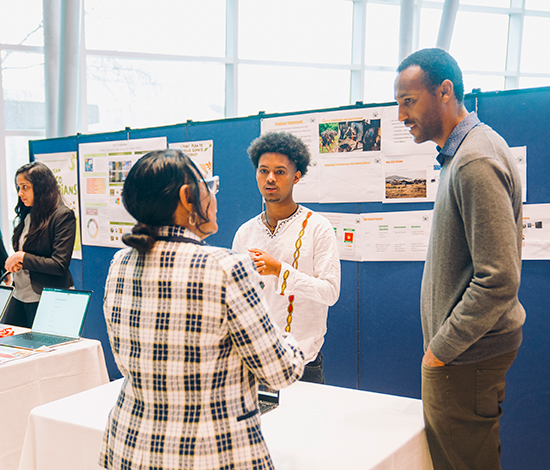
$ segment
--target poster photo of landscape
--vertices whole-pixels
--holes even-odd
[[[381,151],[381,119],[363,119],[361,120],[355,120],[324,123],[319,123],[319,153],[353,152],[356,151],[360,152]]]
[[[427,199],[427,178],[425,170],[398,170],[400,171],[385,175],[385,196],[386,200],[406,199]]]

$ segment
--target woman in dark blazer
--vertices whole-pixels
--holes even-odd
[[[5,323],[31,328],[41,292],[44,287],[67,288],[72,287],[74,283],[69,269],[76,233],[76,220],[73,211],[65,206],[54,175],[48,167],[40,162],[33,162],[23,166],[17,170],[15,179],[19,198],[16,208],[15,226],[12,242],[15,253],[6,260],[4,268],[14,274],[15,292],[5,317]]]

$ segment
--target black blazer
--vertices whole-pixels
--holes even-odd
[[[69,270],[76,234],[76,219],[73,211],[63,204],[54,211],[46,231],[47,236],[42,236],[29,243],[25,243],[22,249],[25,253],[23,261],[23,268],[29,271],[33,290],[40,295],[44,287],[67,288],[74,286],[73,278]]]

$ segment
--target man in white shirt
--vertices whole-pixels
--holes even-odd
[[[323,360],[321,349],[326,331],[328,308],[338,300],[340,289],[340,262],[334,230],[326,218],[293,201],[293,188],[307,172],[310,156],[307,146],[298,138],[289,133],[268,133],[254,140],[247,151],[256,170],[256,177],[259,190],[265,201],[266,210],[241,226],[234,237],[233,246],[234,251],[250,253],[258,271],[263,276],[264,290],[270,306],[272,319],[285,331],[292,332],[303,352],[307,363],[302,381],[324,383]]]

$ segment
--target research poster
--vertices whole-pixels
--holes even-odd
[[[345,213],[320,212],[320,214],[327,218],[333,227],[336,235],[340,259],[354,261],[425,261],[430,235],[433,211],[401,211],[394,212],[353,214]]]
[[[294,197],[299,202],[333,203],[362,202],[408,202],[433,201],[437,190],[439,166],[435,159],[437,152],[433,143],[415,144],[406,127],[397,120],[397,106],[352,109],[262,119],[261,132],[288,132],[300,138],[307,145],[313,159],[307,174],[295,188]]]
[[[261,133],[276,132],[287,132],[301,139],[308,148],[311,155],[311,160],[306,175],[303,175],[299,183],[295,186],[293,194],[296,201],[304,203],[311,202],[319,202],[320,198],[320,186],[319,163],[318,141],[316,137],[318,126],[318,113],[310,113],[312,114],[295,115],[276,118],[264,119],[261,122]]]
[[[512,154],[515,160],[519,171],[522,184],[522,201],[525,202],[527,201],[527,146],[522,146],[520,147],[511,147]]]
[[[383,150],[385,155],[412,155],[417,154],[422,155],[429,154],[433,154],[437,155],[436,144],[430,141],[419,144],[415,143],[413,137],[410,133],[408,127],[403,124],[398,118],[398,105],[384,107],[384,114],[382,130],[382,137],[384,144]]]
[[[362,256],[360,239],[361,233],[361,214],[336,213],[330,212],[320,212],[319,214],[328,219],[334,229],[337,241],[340,259],[352,261],[362,261]]]
[[[403,156],[388,156],[384,158],[384,189],[383,202],[388,203],[413,202],[431,202],[435,201],[439,180],[440,166],[435,155],[407,155]]]
[[[425,261],[431,230],[433,211],[395,211],[397,212],[352,214],[346,213],[320,212],[333,226],[337,240],[340,259],[354,261]],[[523,209],[523,237],[522,260],[550,260],[550,204],[524,204]]]
[[[82,219],[82,244],[89,245],[111,247],[123,247],[122,240],[124,233],[130,232],[135,222],[123,206],[121,197],[122,189],[125,179],[133,164],[143,155],[154,150],[167,149],[166,136],[148,139],[141,139],[79,144],[80,195]]]
[[[424,261],[426,257],[434,211],[400,211],[394,212],[361,214],[361,243],[362,261]]]
[[[213,140],[206,140],[204,141],[183,142],[177,143],[170,143],[168,148],[182,150],[186,155],[192,159],[194,163],[204,171],[207,178],[213,176]]]
[[[38,154],[34,155],[35,160],[43,163],[48,166],[53,173],[56,179],[65,203],[68,207],[74,211],[76,218],[76,235],[72,259],[82,259],[82,255],[80,225],[79,192],[77,168],[77,152],[64,152],[62,153]]]
[[[398,118],[398,106],[363,108],[286,116],[261,120],[261,132],[288,132],[303,140],[310,150],[312,161],[307,174],[295,188],[294,194],[296,202],[333,203],[375,202],[394,203],[434,202],[436,196],[441,168],[437,159],[438,151],[434,142],[415,143],[408,129]],[[520,172],[524,203],[527,199],[527,147],[515,147],[512,151]]]
[[[522,259],[527,260],[546,260],[550,259],[550,204],[523,204],[523,240]]]

